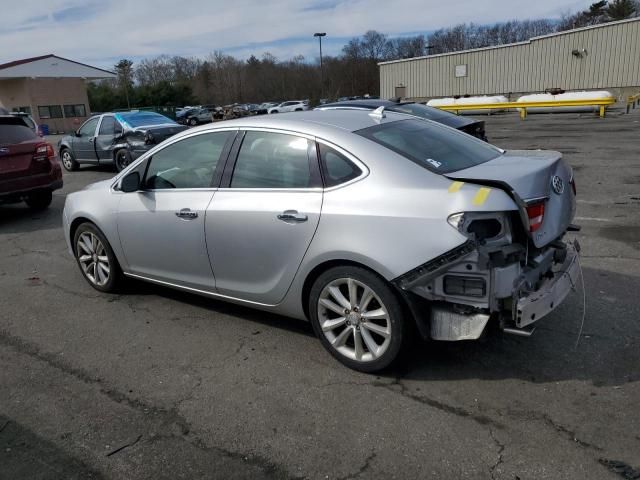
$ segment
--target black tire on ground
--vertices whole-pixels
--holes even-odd
[[[277,111],[279,110],[274,110],[269,113],[273,114],[280,113]]]
[[[44,210],[51,204],[52,200],[52,190],[39,190],[41,191],[34,192],[27,195],[25,199],[26,204],[33,210]]]
[[[304,111],[300,108],[298,108],[294,110],[297,112],[302,111]]]
[[[198,120],[196,118],[192,118],[188,120],[189,125],[194,126],[198,125]]]
[[[119,172],[128,166],[132,161],[130,153],[125,149],[121,149],[114,153],[114,161],[116,169]]]
[[[117,292],[124,282],[124,279],[121,268],[109,243],[104,235],[93,223],[85,222],[78,226],[74,233],[73,242],[73,249],[77,264],[82,274],[90,285],[98,291],[112,293]],[[103,246],[109,262],[110,272],[108,280],[104,285],[98,285],[94,283],[89,279],[80,262],[79,257],[84,253],[78,246],[78,241],[81,235],[86,232],[92,233],[99,239]]]
[[[309,313],[313,329],[325,348],[339,361],[350,368],[367,373],[379,371],[388,367],[398,358],[406,341],[409,323],[404,314],[404,310],[401,302],[389,284],[380,276],[364,268],[351,266],[341,266],[329,269],[320,275],[315,281],[311,289],[309,297]],[[319,318],[318,305],[323,289],[333,281],[346,278],[351,278],[369,287],[376,294],[387,309],[391,331],[391,338],[387,349],[377,358],[364,362],[347,357],[334,348],[322,330]]]
[[[60,152],[60,156],[61,162],[64,168],[68,171],[76,171],[79,167],[79,163],[76,161],[72,151],[67,148],[63,148]]]

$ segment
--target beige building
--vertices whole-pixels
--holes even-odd
[[[380,63],[380,85],[381,99],[399,96],[415,99],[423,99],[459,95],[483,95],[502,94],[513,97],[521,93],[542,92],[548,88],[561,88],[567,90],[608,89],[621,96],[640,91],[640,18],[626,20],[561,32],[533,38],[528,41],[505,45]]]
[[[86,81],[91,80],[116,77],[114,73],[53,55],[47,55],[0,64],[0,103],[7,109],[13,111],[21,111],[29,113],[39,125],[46,126],[51,134],[74,131],[91,113],[87,94]]]

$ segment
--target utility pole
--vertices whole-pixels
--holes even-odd
[[[323,70],[322,48],[322,37],[326,36],[326,32],[316,32],[318,33],[314,33],[314,37],[318,37],[319,41],[320,63],[321,88],[321,97],[324,98],[324,91]]]

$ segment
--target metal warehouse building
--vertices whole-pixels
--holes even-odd
[[[548,88],[561,88],[567,90],[598,89],[609,89],[619,96],[637,93],[640,82],[640,17],[536,37],[524,42],[380,63],[380,92],[382,98],[401,97],[416,99],[461,95],[503,94],[509,96],[522,93],[541,92]]]

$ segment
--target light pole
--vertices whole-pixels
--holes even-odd
[[[321,97],[324,97],[324,93],[323,88],[324,88],[323,79],[323,70],[322,49],[322,37],[326,36],[326,32],[316,32],[315,34],[314,32],[314,37],[318,37],[319,41],[320,61],[321,84]]]

